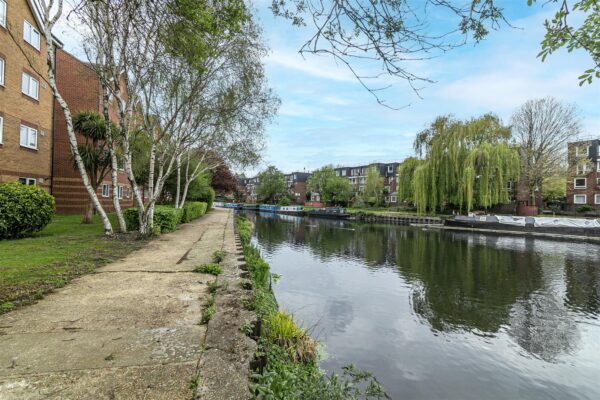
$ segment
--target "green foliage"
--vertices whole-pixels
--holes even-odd
[[[414,190],[413,181],[415,170],[423,161],[415,157],[409,157],[401,163],[398,169],[398,184],[397,188],[399,202],[414,203]]]
[[[192,271],[199,273],[204,273],[213,275],[217,276],[221,274],[222,273],[222,269],[220,265],[215,263],[206,263],[208,264],[203,264],[193,269],[195,270]]]
[[[252,233],[252,225],[250,221],[242,216],[236,215],[235,218],[235,225],[241,241],[244,246],[249,244],[251,239]]]
[[[578,207],[577,212],[582,213],[594,211],[596,210],[591,206],[587,204],[585,205],[581,205],[583,206]]]
[[[383,189],[384,179],[379,172],[378,168],[374,165],[368,166],[364,192],[363,190],[362,196],[367,204],[372,207],[379,206],[383,204]]]
[[[267,169],[259,174],[259,183],[257,189],[258,196],[260,201],[271,204],[274,203],[277,197],[283,195],[286,191],[286,184],[284,174],[275,167],[270,165]]]
[[[565,47],[569,53],[576,49],[581,49],[587,52],[592,59],[592,68],[587,69],[578,77],[580,86],[586,83],[591,84],[593,78],[600,79],[600,3],[596,0],[581,0],[573,2],[570,10],[569,3],[565,1],[560,3],[560,7],[552,19],[544,22],[546,33],[541,44],[541,50],[538,55],[544,62],[549,55],[562,48]],[[572,25],[573,21],[578,22],[578,18],[574,17],[569,21],[569,16],[585,16],[576,28]],[[536,0],[528,0],[528,4],[532,5]]]
[[[218,250],[213,253],[213,262],[216,263],[221,263],[225,258],[227,254],[227,252],[222,250]]]
[[[283,196],[279,199],[278,204],[280,206],[289,206],[292,204],[292,200],[286,195],[287,196]]]
[[[518,181],[520,169],[519,152],[510,145],[510,129],[503,126],[497,116],[485,115],[465,122],[453,120],[448,117],[438,117],[430,128],[418,134],[415,143],[415,150],[426,157],[421,162],[410,165],[411,172],[403,172],[405,178],[412,174],[412,180],[410,189],[406,179],[399,181],[402,193],[411,193],[418,213],[436,212],[444,209],[450,204],[468,212],[475,207],[488,208],[496,204],[508,202],[508,193],[506,189],[508,181]]]
[[[552,201],[561,200],[566,197],[566,185],[567,177],[564,175],[556,175],[545,178],[544,183],[542,187],[542,196],[545,201]]]
[[[166,233],[174,231],[177,229],[177,225],[182,222],[183,214],[183,209],[176,209],[171,206],[156,205],[154,211],[154,222],[153,229],[157,226],[160,230],[156,233]],[[130,208],[124,211],[124,216],[128,231],[132,231],[139,230],[139,217],[137,208]]]
[[[323,202],[335,205],[348,205],[354,193],[354,189],[347,178],[336,176],[335,169],[331,166],[327,166],[315,171],[308,180],[308,188],[313,192],[318,192]]]
[[[182,209],[182,213],[181,222],[186,223],[194,220],[202,216],[206,213],[207,203],[201,202],[186,202]]]
[[[295,362],[311,363],[317,361],[317,353],[316,342],[308,335],[306,330],[298,326],[294,321],[293,316],[284,311],[280,311],[269,316],[266,322],[266,338],[269,342],[274,343],[287,350],[290,355],[291,359]]]
[[[24,185],[20,183],[7,183],[5,184],[0,184],[0,239],[18,238],[22,237],[29,236],[41,230],[49,224],[55,211],[55,202],[53,197],[44,190],[34,185]]]
[[[200,324],[207,324],[215,313],[216,312],[215,301],[214,295],[210,295],[212,296],[209,296],[202,313]]]
[[[193,200],[204,202],[206,205],[206,210],[210,210],[215,199],[216,194],[213,188],[207,185],[203,185],[198,187],[190,192],[188,192],[188,199]]]

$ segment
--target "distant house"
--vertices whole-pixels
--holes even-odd
[[[304,204],[306,201],[307,187],[307,183],[310,173],[302,172],[293,172],[285,175],[286,184],[288,195],[293,199],[296,204]]]
[[[337,176],[346,177],[355,189],[355,193],[360,193],[364,190],[366,183],[366,179],[368,168],[372,165],[376,166],[380,174],[384,179],[384,186],[385,200],[388,205],[393,206],[398,205],[397,188],[398,183],[397,178],[398,168],[400,164],[399,162],[386,163],[379,163],[349,167],[336,167],[335,170]]]

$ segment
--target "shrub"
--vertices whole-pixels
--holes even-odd
[[[209,264],[204,264],[197,267],[193,270],[194,272],[203,273],[214,275],[216,276],[221,274],[222,273],[222,269],[218,264],[212,263],[207,263]]]
[[[196,201],[205,202],[207,205],[207,210],[210,210],[215,199],[216,195],[214,190],[211,186],[206,186],[201,189],[200,192],[195,195],[190,199]]]
[[[205,214],[207,210],[207,203],[203,202],[186,202],[182,210],[183,215],[182,216],[182,222],[185,223],[189,222],[198,218]]]
[[[225,251],[221,250],[218,250],[213,253],[213,262],[216,263],[221,263],[224,259],[227,253]]]
[[[582,213],[593,211],[594,211],[594,208],[591,206],[586,204],[581,206],[577,209],[577,212]]]
[[[286,312],[282,311],[271,315],[267,321],[267,326],[266,335],[268,340],[287,350],[294,362],[299,362],[310,363],[316,361],[317,357],[317,351],[316,342],[308,335],[306,330],[298,326],[294,321],[292,316]]]
[[[292,203],[291,199],[288,196],[284,196],[279,200],[278,205],[281,206],[288,206],[292,204]]]
[[[176,209],[170,206],[164,206],[156,205],[154,212],[154,218],[153,233],[167,233],[176,230],[177,226],[182,220],[183,213],[182,209]],[[130,208],[125,211],[124,215],[128,231],[139,230],[139,217],[137,208]]]
[[[36,186],[30,185],[24,185],[20,183],[9,183],[0,185],[0,239],[25,237],[41,230],[49,224],[53,216],[55,209],[55,202],[53,197],[44,190]]]

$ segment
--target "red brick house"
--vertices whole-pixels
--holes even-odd
[[[52,195],[56,198],[57,212],[65,214],[80,214],[85,212],[89,198],[81,179],[79,172],[74,168],[69,144],[65,118],[62,110],[59,105],[54,104],[54,138],[52,172]],[[73,115],[82,111],[94,111],[102,115],[102,92],[99,80],[95,71],[88,65],[62,49],[57,49],[56,58],[56,71],[57,83],[61,94],[65,99]],[[113,211],[111,175],[109,171],[97,191],[98,196],[105,210],[109,212]],[[133,206],[133,197],[130,185],[123,170],[119,172],[119,194],[122,208],[128,208]],[[117,109],[115,105],[111,109],[111,118],[117,122]],[[84,138],[77,138],[80,143],[84,142]]]

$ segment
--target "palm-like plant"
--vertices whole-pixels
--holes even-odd
[[[85,139],[85,143],[78,144],[78,149],[93,188],[96,192],[110,170],[111,164],[110,154],[106,140],[106,132],[104,118],[97,113],[90,111],[85,111],[77,113],[73,118],[73,122],[74,130]],[[88,203],[84,217],[83,223],[92,223],[92,219],[94,208],[90,199]],[[72,157],[74,168],[77,168],[75,161]]]

